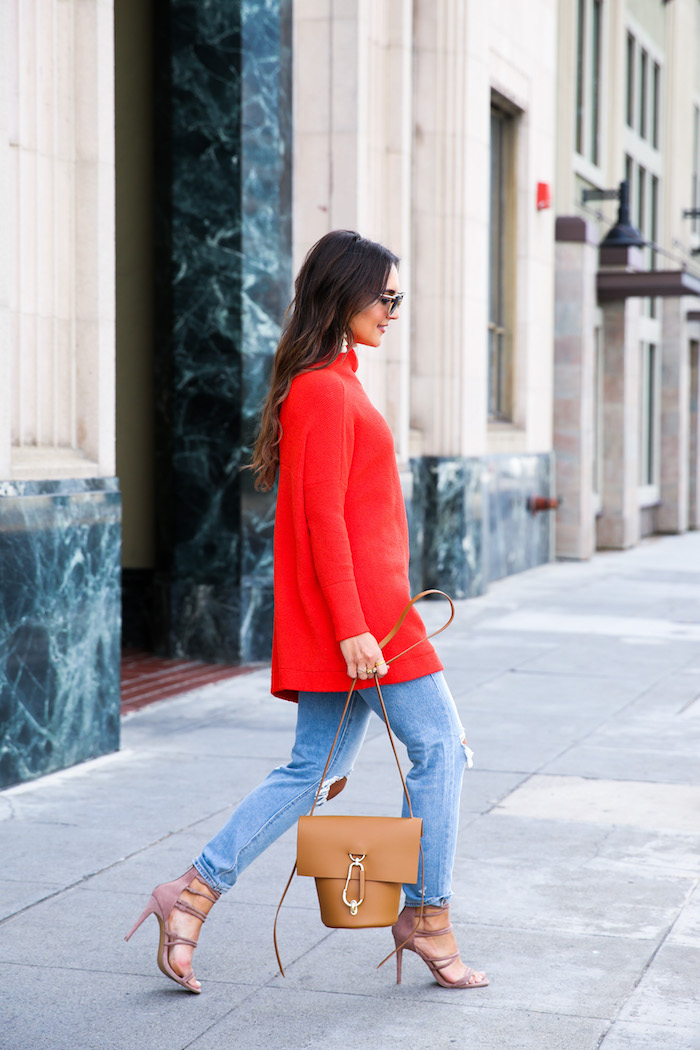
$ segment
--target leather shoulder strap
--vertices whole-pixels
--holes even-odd
[[[421,639],[390,659],[387,664],[392,663],[403,656],[413,648],[427,640],[436,636],[450,626],[455,616],[455,608],[452,599],[445,592],[435,589],[427,589],[414,596],[405,607],[396,623],[391,630],[379,644],[382,649],[395,637],[403,624],[411,608],[416,602],[430,594],[440,595],[446,599],[450,606],[451,614],[448,620],[439,628],[427,635],[425,639]]]

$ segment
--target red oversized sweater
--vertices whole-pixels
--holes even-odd
[[[357,357],[351,349],[330,366],[297,376],[281,409],[282,432],[274,544],[274,579],[275,601],[272,665],[272,694],[295,701],[299,691],[347,691],[350,683],[338,641],[370,631],[379,641],[389,632],[409,599],[408,565],[409,559],[408,528],[391,432],[380,413],[373,407],[356,375]],[[390,667],[386,683],[405,681],[443,669],[430,641],[426,640]],[[384,651],[387,659],[427,634],[414,605],[400,631]],[[358,688],[373,686],[373,682],[358,682]]]

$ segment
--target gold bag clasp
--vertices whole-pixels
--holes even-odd
[[[351,862],[348,869],[347,877],[342,896],[343,902],[349,907],[351,915],[356,916],[359,906],[364,902],[364,894],[365,874],[362,862],[367,855],[355,855],[348,853]],[[347,892],[353,873],[354,868],[358,868],[360,884],[359,900],[348,900],[347,896]]]

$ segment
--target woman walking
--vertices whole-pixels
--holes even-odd
[[[272,694],[298,703],[296,735],[290,763],[274,770],[242,802],[181,878],[158,886],[127,940],[148,914],[155,913],[162,931],[157,956],[161,971],[191,992],[201,991],[191,966],[201,924],[217,899],[258,855],[311,808],[352,679],[359,679],[321,793],[321,800],[334,794],[333,786],[349,775],[364,738],[372,710],[380,710],[373,674],[387,678],[382,690],[392,728],[406,746],[412,766],[407,779],[414,815],[423,818],[423,883],[404,886],[406,905],[392,931],[397,945],[419,954],[441,986],[458,989],[485,986],[485,976],[462,963],[448,916],[462,779],[468,753],[463,731],[439,661],[414,605],[396,638],[382,651],[376,641],[388,632],[409,600],[407,524],[391,432],[357,380],[356,345],[378,349],[390,323],[398,318],[403,295],[399,290],[398,260],[389,250],[350,231],[333,231],[322,238],[310,251],[295,282],[295,296],[280,340],[252,464],[258,488],[269,489],[278,478],[274,547],[275,612],[272,661]],[[389,669],[384,661],[414,643],[420,643]],[[414,933],[420,911],[422,893],[424,915]]]

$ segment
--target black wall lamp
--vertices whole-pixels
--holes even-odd
[[[619,205],[617,221],[610,229],[599,247],[644,247],[646,242],[643,236],[631,223],[629,211],[629,186],[627,180],[622,180],[616,190],[583,189],[582,202],[609,200],[619,200]]]

